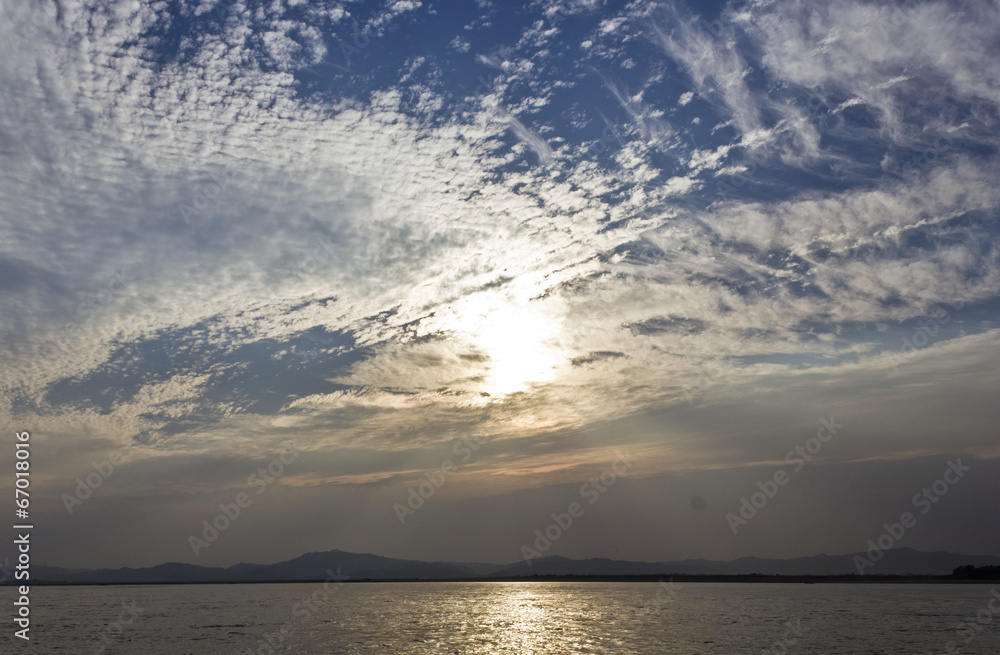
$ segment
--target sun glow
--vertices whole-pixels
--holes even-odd
[[[456,308],[450,327],[467,338],[475,350],[485,355],[487,369],[482,383],[484,391],[492,395],[503,395],[525,390],[532,384],[548,381],[554,376],[556,367],[563,358],[558,340],[560,329],[558,320],[546,314],[537,303],[512,303],[508,301],[490,302],[486,297],[474,300],[470,298]]]
[[[554,368],[560,359],[557,341],[558,327],[555,322],[530,307],[508,307],[487,315],[484,326],[475,337],[477,344],[488,354],[490,367],[486,382],[487,390],[493,393],[506,394],[524,390],[529,384],[550,380],[554,373]]]

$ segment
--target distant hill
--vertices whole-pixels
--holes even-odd
[[[790,559],[740,558],[729,562],[694,559],[672,562],[636,562],[596,558],[580,560],[554,556],[533,560],[530,566],[524,561],[506,565],[474,563],[425,562],[332,550],[327,552],[308,553],[287,561],[266,565],[241,563],[227,568],[209,567],[179,563],[167,563],[152,567],[90,570],[40,566],[32,566],[32,581],[91,584],[287,581],[321,581],[327,578],[327,571],[339,572],[353,580],[413,579],[418,580],[577,575],[585,576],[672,575],[848,575],[857,573],[853,558],[864,553],[840,555],[820,555]],[[948,552],[921,552],[906,547],[887,551],[880,561],[864,571],[870,575],[950,575],[957,567],[970,566],[981,567],[1000,566],[1000,557],[960,555]]]
[[[559,557],[548,557],[534,560],[531,565],[521,562],[497,572],[496,576],[554,575],[644,575],[670,573],[692,575],[848,575],[858,573],[853,559],[857,554],[865,558],[865,552],[841,555],[820,555],[789,559],[775,559],[746,557],[727,562],[699,559],[654,563],[633,562],[598,559],[576,560]],[[881,559],[865,570],[865,575],[949,575],[957,567],[966,565],[987,566],[1000,564],[1000,557],[961,555],[943,551],[923,552],[908,548],[888,550]]]
[[[32,567],[32,582],[96,583],[101,584],[146,583],[215,582],[321,581],[327,578],[327,570],[347,576],[351,579],[451,579],[484,577],[503,567],[490,564],[462,564],[395,559],[376,555],[335,551],[308,553],[288,561],[267,565],[241,563],[227,568],[209,567],[178,563],[169,563],[147,568],[129,568],[90,570],[40,566]]]

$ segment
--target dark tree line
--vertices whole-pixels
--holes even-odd
[[[952,577],[966,579],[987,579],[989,580],[1000,579],[1000,566],[988,566],[976,567],[972,565],[959,566],[953,570]]]

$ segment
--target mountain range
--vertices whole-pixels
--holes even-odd
[[[319,581],[327,579],[329,570],[352,580],[439,580],[504,578],[538,576],[572,576],[769,575],[812,576],[856,574],[855,556],[867,557],[865,553],[838,555],[820,555],[788,559],[744,557],[729,562],[697,559],[668,562],[639,562],[594,558],[582,560],[553,556],[503,565],[481,563],[426,562],[333,550],[304,554],[291,560],[265,565],[243,563],[224,568],[178,563],[167,563],[151,567],[89,570],[42,566],[32,566],[31,582],[94,584],[228,582]],[[906,548],[887,550],[881,559],[865,570],[865,575],[948,575],[959,566],[999,566],[1000,557],[961,555],[943,551],[924,552]]]

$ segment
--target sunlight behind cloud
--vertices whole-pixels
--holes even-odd
[[[524,306],[507,306],[486,316],[484,325],[475,338],[490,357],[490,371],[486,383],[487,391],[491,393],[507,394],[523,390],[531,383],[544,382],[552,378],[560,358],[557,339],[558,325],[535,308]]]
[[[481,389],[491,395],[505,395],[525,390],[533,383],[542,383],[552,379],[561,360],[565,359],[559,345],[560,323],[536,303],[514,301],[487,294],[481,294],[464,299],[453,307],[454,314],[445,320],[446,327],[468,341],[476,351],[487,357],[487,369]]]

